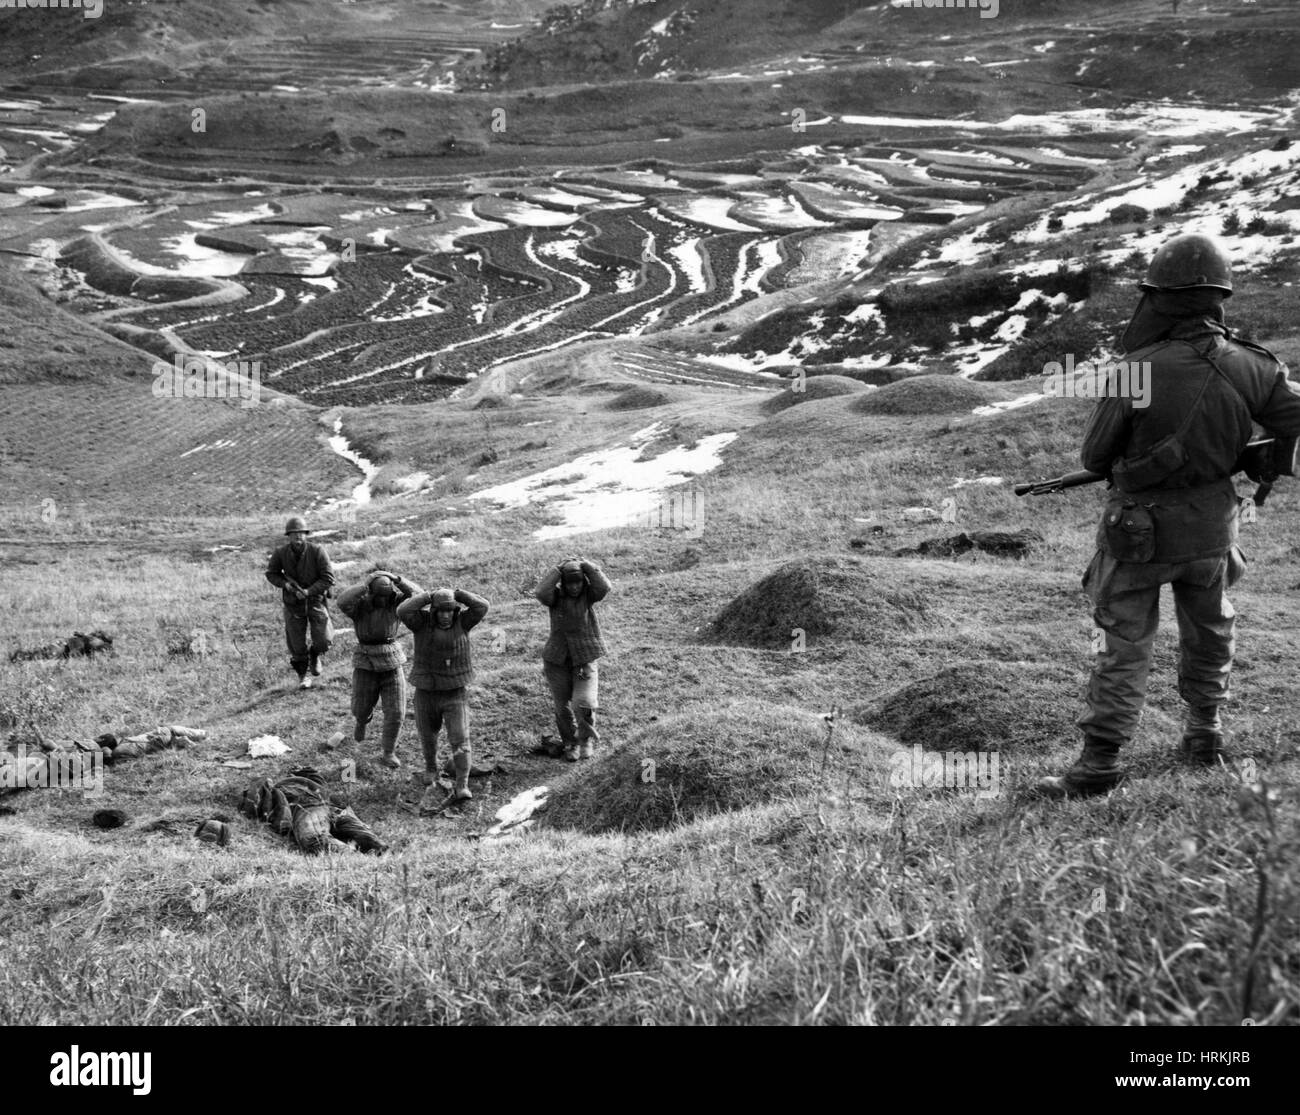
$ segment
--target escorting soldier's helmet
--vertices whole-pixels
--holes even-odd
[[[1146,291],[1172,291],[1200,288],[1218,289],[1230,297],[1233,291],[1229,259],[1226,252],[1214,238],[1200,234],[1183,234],[1175,237],[1163,245],[1153,256],[1145,279],[1139,286]]]
[[[395,594],[393,582],[386,576],[381,575],[373,578],[369,583],[370,592],[372,596],[385,597],[391,596]]]
[[[431,595],[430,606],[435,611],[446,609],[457,609],[459,605],[455,598],[453,589],[444,587],[434,590]]]
[[[300,516],[292,516],[287,520],[284,533],[287,535],[297,532],[309,533],[306,526],[305,520]]]

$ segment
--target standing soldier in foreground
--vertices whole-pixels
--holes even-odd
[[[348,588],[337,599],[338,608],[352,620],[358,640],[353,655],[352,712],[355,721],[354,739],[361,743],[377,702],[382,700],[383,720],[381,764],[394,770],[402,764],[395,751],[405,709],[405,679],[401,668],[406,660],[398,639],[404,633],[397,615],[398,606],[421,590],[419,586],[386,569],[369,573],[365,582]]]
[[[1122,778],[1118,751],[1132,739],[1144,704],[1162,584],[1172,584],[1180,633],[1179,690],[1189,709],[1181,746],[1181,757],[1194,764],[1215,765],[1224,753],[1219,708],[1227,700],[1234,647],[1234,612],[1225,594],[1245,570],[1245,558],[1237,544],[1239,504],[1231,474],[1252,433],[1252,419],[1283,438],[1300,433],[1300,391],[1288,381],[1286,368],[1268,350],[1233,339],[1224,324],[1223,301],[1233,293],[1229,264],[1223,248],[1208,236],[1182,234],[1156,252],[1141,288],[1144,293],[1122,340],[1129,362],[1150,362],[1150,406],[1136,409],[1131,398],[1102,397],[1088,423],[1082,453],[1083,467],[1105,475],[1114,483],[1098,530],[1097,549],[1083,580],[1106,642],[1093,667],[1085,712],[1076,722],[1085,734],[1082,755],[1064,775],[1040,780],[1037,791],[1051,797],[1104,793]]]
[[[307,542],[308,531],[302,516],[293,516],[287,521],[284,534],[290,539],[271,553],[265,573],[268,582],[282,590],[286,638],[292,666],[299,676],[299,689],[312,688],[312,676],[320,676],[319,656],[328,651],[332,641],[333,631],[326,603],[334,578],[329,557],[321,544]],[[311,638],[310,647],[307,640],[309,629]]]
[[[607,653],[594,608],[595,604],[605,598],[613,586],[595,562],[572,558],[546,572],[536,590],[537,599],[549,609],[550,634],[543,651],[544,673],[554,702],[556,722],[564,749],[563,757],[570,761],[592,757],[594,743],[600,740],[594,724],[594,715],[598,708],[598,659]]]
[[[488,600],[467,591],[442,587],[431,592],[413,595],[398,607],[397,616],[414,634],[414,659],[410,682],[415,687],[414,704],[417,731],[422,746],[428,787],[420,806],[421,813],[432,812],[473,798],[468,786],[471,759],[468,731],[467,687],[473,678],[468,632],[483,619],[489,608]],[[437,737],[445,719],[451,751],[455,785],[447,797],[438,797]]]

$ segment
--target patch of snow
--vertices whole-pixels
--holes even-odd
[[[427,472],[423,471],[418,471],[412,474],[398,478],[392,481],[393,487],[401,492],[415,492],[429,485],[432,476]]]
[[[628,444],[592,452],[542,472],[471,494],[468,499],[487,501],[507,510],[540,502],[563,516],[563,523],[539,528],[532,536],[543,540],[625,525],[651,513],[661,492],[718,467],[721,450],[738,436],[733,431],[699,439],[693,448],[678,446],[649,460],[638,460],[644,447],[667,430],[660,422],[633,433]]]
[[[282,756],[292,749],[277,736],[271,735],[264,735],[249,740],[247,746],[247,754],[253,758],[270,758]]]
[[[354,489],[349,498],[353,503],[359,505],[371,503],[371,485],[380,468],[362,457],[351,448],[345,436],[341,433],[342,416],[334,418],[333,435],[328,438],[329,447],[363,472],[364,478]],[[339,506],[342,501],[330,501],[321,509]]]
[[[1046,397],[1041,391],[1012,399],[974,408],[971,413],[980,416],[988,416],[1029,405]]]

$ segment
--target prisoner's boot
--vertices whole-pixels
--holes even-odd
[[[365,738],[367,721],[357,720],[354,728],[353,737],[356,742],[362,742]]]
[[[1124,776],[1118,761],[1119,743],[1087,735],[1081,756],[1063,775],[1043,777],[1034,787],[1037,795],[1055,799],[1070,797],[1085,797],[1108,792],[1117,786]]]
[[[379,764],[389,769],[397,769],[401,767],[402,762],[395,752],[385,750],[378,759]]]
[[[1221,758],[1226,757],[1222,725],[1218,705],[1189,706],[1180,747],[1181,759],[1196,765],[1216,766]]]
[[[579,724],[579,740],[577,758],[581,760],[592,759],[594,752],[594,743],[599,737],[594,726],[594,710],[589,708],[580,708],[578,712]]]
[[[310,674],[304,673],[299,673],[299,683],[298,687],[300,690],[312,688],[312,679]]]
[[[312,676],[320,676],[322,671],[319,661],[319,656],[315,651],[311,651],[309,658],[309,671]]]
[[[454,784],[450,797],[450,803],[454,804],[472,799],[472,794],[469,788],[468,783],[471,766],[471,759],[467,750],[455,751],[453,755],[454,777]]]

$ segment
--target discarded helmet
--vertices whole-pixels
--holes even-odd
[[[309,533],[307,526],[303,517],[295,515],[288,519],[285,526],[285,535],[289,535],[298,532]]]
[[[220,846],[226,846],[230,843],[231,831],[229,824],[215,818],[201,822],[195,831],[195,837],[202,842],[214,843]]]
[[[1171,291],[1200,288],[1219,289],[1229,297],[1233,292],[1230,263],[1226,252],[1220,243],[1212,237],[1201,234],[1184,234],[1175,237],[1159,248],[1152,259],[1145,279],[1140,285],[1142,290]]]
[[[454,609],[459,608],[455,596],[454,589],[444,587],[434,590],[431,594],[430,605],[433,610]]]

